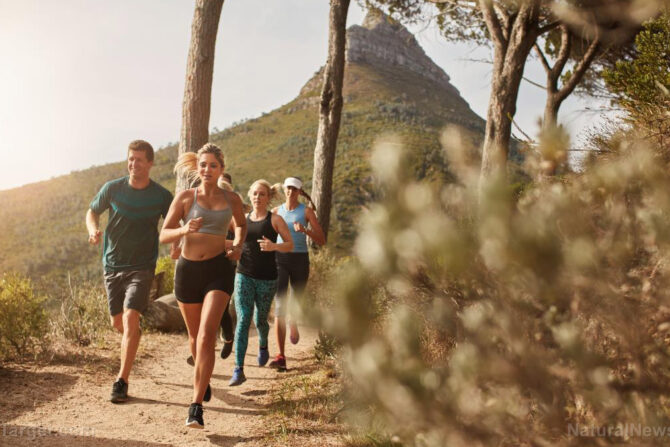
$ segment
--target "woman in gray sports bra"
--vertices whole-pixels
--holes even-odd
[[[235,270],[229,260],[239,260],[242,245],[246,237],[246,222],[240,197],[236,194],[219,188],[217,182],[224,169],[224,160],[222,151],[214,144],[207,144],[195,154],[189,152],[181,155],[174,170],[200,179],[200,186],[177,193],[172,203],[160,234],[160,243],[171,243],[183,238],[183,246],[175,270],[175,294],[188,331],[191,354],[195,360],[193,399],[189,409],[186,425],[192,428],[204,428],[202,402],[211,399],[210,380],[214,365],[214,351],[220,320],[232,294]],[[226,236],[231,219],[235,222],[235,240],[226,242]]]

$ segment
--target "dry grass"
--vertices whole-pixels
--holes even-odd
[[[269,406],[268,426],[272,429],[267,441],[271,445],[290,445],[294,446],[321,445],[345,445],[342,438],[345,433],[345,428],[340,417],[344,406],[341,372],[332,360],[320,366],[315,360],[302,369],[302,373],[282,381],[271,392],[271,402]]]

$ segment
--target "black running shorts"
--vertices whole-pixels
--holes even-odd
[[[180,257],[176,263],[175,274],[175,283],[174,290],[177,300],[184,303],[202,303],[206,294],[213,290],[219,290],[231,295],[233,291],[235,272],[235,266],[226,258],[225,252],[213,258],[201,261],[193,261]]]

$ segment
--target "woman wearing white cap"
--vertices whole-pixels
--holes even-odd
[[[293,296],[301,296],[304,290],[309,276],[309,258],[306,238],[310,237],[314,243],[321,245],[325,244],[325,237],[314,210],[297,201],[302,195],[315,207],[310,197],[302,188],[303,184],[299,177],[287,177],[283,184],[287,202],[271,210],[282,217],[287,224],[294,242],[293,252],[283,253],[276,253],[277,271],[278,269],[277,289],[275,300],[275,323],[279,353],[268,366],[282,371],[286,371],[286,361],[284,353],[286,333],[286,317],[289,283],[293,292]],[[299,340],[299,333],[296,321],[291,321],[290,326],[290,339],[293,344],[297,344]],[[277,244],[282,242],[281,236],[278,236]]]

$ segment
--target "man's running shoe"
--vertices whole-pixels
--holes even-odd
[[[212,393],[210,385],[209,383],[208,385],[205,392],[205,393],[203,397],[203,401],[208,402],[211,400],[212,394]]]
[[[233,374],[229,383],[229,386],[237,386],[241,384],[246,381],[246,378],[244,373],[243,368],[238,366],[239,367],[235,367]]]
[[[119,378],[118,380],[114,382],[111,393],[110,400],[113,403],[119,403],[127,401],[128,397],[128,385],[123,378]]]
[[[270,368],[276,369],[281,372],[286,371],[287,369],[286,364],[286,360],[284,356],[280,354],[278,354],[273,361],[270,362],[268,366]]]
[[[194,358],[191,354],[186,360],[187,364],[189,364],[191,366],[195,366]]]
[[[204,428],[203,413],[203,408],[201,404],[196,403],[192,403],[189,408],[188,412],[188,416],[185,425],[190,428],[202,429]]]

